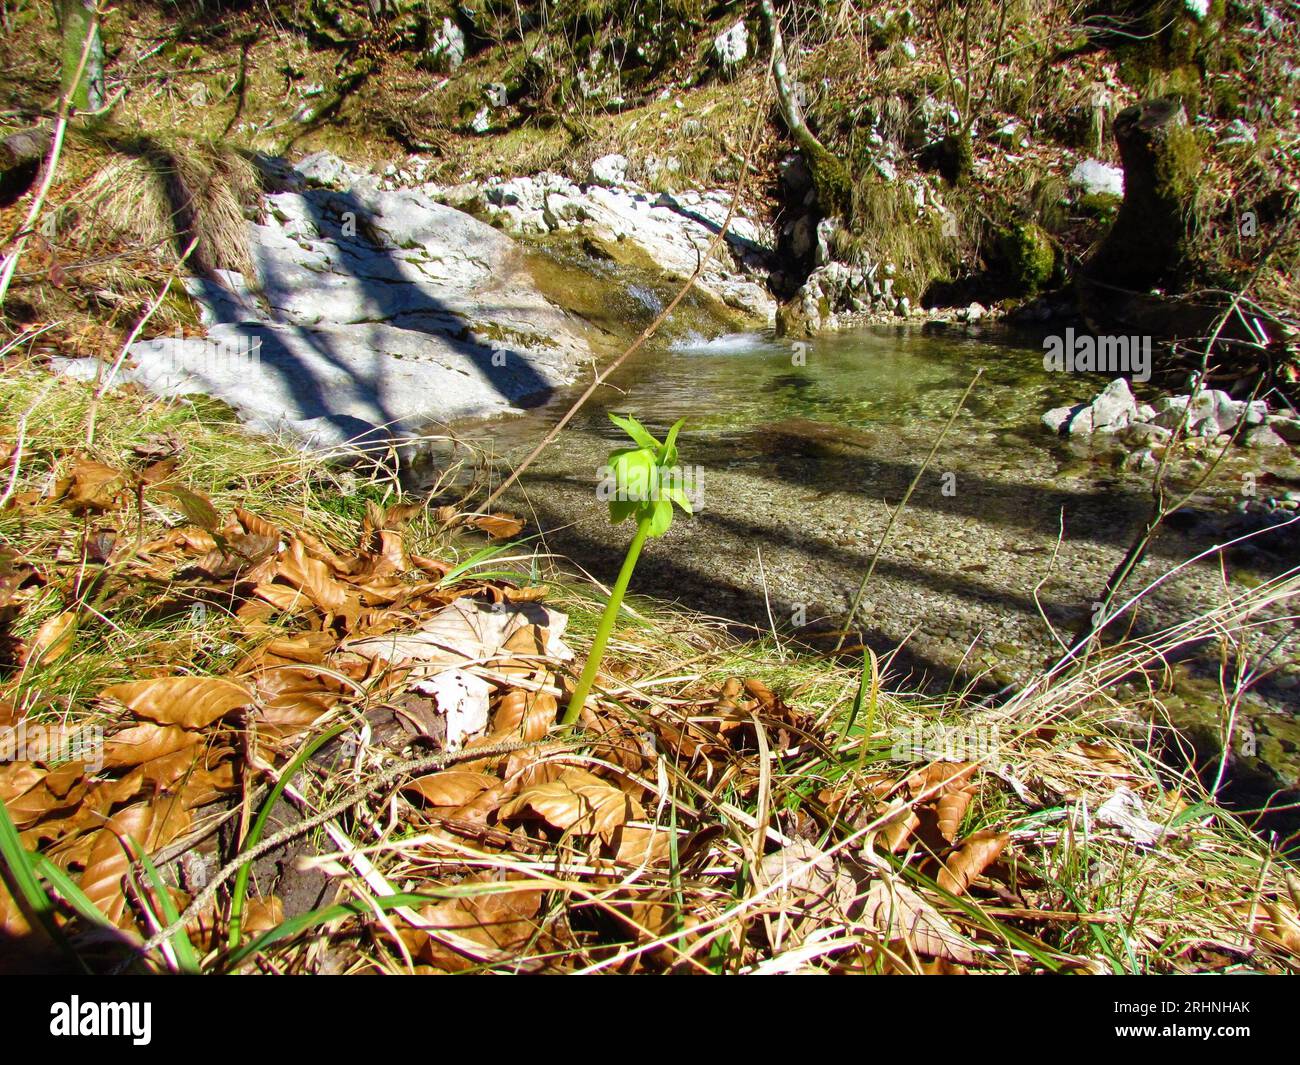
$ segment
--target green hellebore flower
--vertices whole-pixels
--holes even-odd
[[[611,453],[609,462],[620,498],[609,502],[611,522],[618,523],[631,516],[646,524],[649,537],[658,537],[667,532],[672,523],[674,502],[690,515],[693,511],[677,470],[678,453],[675,441],[684,420],[676,421],[664,442],[657,440],[635,418],[609,413],[611,421],[624,430],[638,447],[618,449]]]

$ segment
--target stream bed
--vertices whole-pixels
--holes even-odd
[[[754,332],[698,341],[689,337],[636,355],[598,393],[502,503],[528,521],[549,551],[576,559],[603,582],[613,579],[630,535],[630,526],[611,526],[595,491],[607,453],[624,441],[605,411],[631,412],[659,436],[678,418],[686,419],[679,441],[682,466],[698,470],[702,507],[693,519],[681,514],[666,537],[649,543],[633,579],[632,590],[754,628],[810,640],[843,624],[852,598],[888,520],[978,368],[984,373],[890,534],[858,613],[863,637],[881,653],[891,652],[893,681],[938,690],[973,681],[990,689],[1022,680],[1059,658],[1064,640],[1088,617],[1105,582],[1151,509],[1150,476],[1123,470],[1119,456],[1094,454],[1047,434],[1038,420],[1044,410],[1096,395],[1105,378],[1044,371],[1040,337],[913,326],[859,330],[796,344]],[[1259,520],[1235,510],[1247,473],[1263,484],[1300,485],[1293,457],[1236,449],[1173,520],[1133,579],[1143,585],[1189,556],[1250,529]],[[1249,585],[1293,565],[1300,554],[1293,526],[1230,552],[1225,565],[1201,563],[1158,588],[1142,604],[1135,630],[1149,632],[1215,604],[1223,593],[1223,580]],[[1295,623],[1283,621],[1262,635],[1260,647],[1284,637],[1270,661],[1283,665],[1252,692],[1246,716],[1252,749],[1291,787],[1300,765]],[[504,466],[517,463],[573,401],[566,392],[524,417],[461,425],[457,431]],[[1221,716],[1216,676],[1195,656],[1175,669],[1176,688],[1165,700],[1174,719],[1216,730]]]

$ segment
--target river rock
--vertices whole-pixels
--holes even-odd
[[[1085,196],[1103,195],[1121,199],[1124,193],[1124,177],[1122,169],[1091,159],[1078,163],[1070,173],[1067,182],[1070,187],[1077,189]]]
[[[444,18],[441,26],[434,34],[428,49],[428,56],[430,64],[437,72],[447,74],[459,69],[465,58],[466,46],[465,37],[458,25],[449,18]]]
[[[715,37],[712,47],[715,60],[722,70],[731,70],[744,61],[748,54],[748,33],[743,21],[739,21],[727,30]]]
[[[415,433],[426,424],[517,409],[537,402],[568,381],[591,356],[583,326],[547,300],[534,285],[514,240],[483,222],[438,202],[422,189],[381,190],[370,175],[347,189],[309,188],[266,196],[264,221],[249,226],[257,282],[229,272],[187,283],[202,306],[208,337],[160,337],[131,346],[135,366],[124,375],[164,396],[205,393],[227,402],[256,431],[294,436],[321,447]],[[316,158],[311,166],[317,177],[347,172]]]
[[[1300,417],[1279,415],[1267,416],[1266,423],[1273,432],[1289,443],[1300,444]]]
[[[1089,403],[1053,409],[1042,416],[1042,424],[1054,433],[1073,436],[1101,433],[1115,434],[1130,427],[1137,410],[1137,405],[1126,379],[1117,377]]]
[[[553,231],[575,232],[613,261],[653,269],[677,280],[691,277],[702,254],[727,217],[731,193],[720,190],[651,194],[622,178],[612,186],[594,182],[582,188],[560,175],[544,173],[529,177],[494,179],[482,187],[482,213],[487,221],[514,236],[534,236]],[[724,246],[729,255],[709,258],[696,285],[704,293],[747,316],[768,324],[775,320],[775,303],[766,286],[772,253],[772,233],[739,210],[732,216]],[[609,181],[626,174],[627,160],[624,156],[607,156],[593,164],[592,175]],[[425,186],[435,198],[446,201],[449,188]]]
[[[590,173],[590,180],[595,184],[612,188],[617,188],[625,183],[629,161],[625,156],[618,154],[608,154],[597,159],[591,164]]]
[[[1248,430],[1245,440],[1245,446],[1252,449],[1264,449],[1283,448],[1287,447],[1287,441],[1269,426],[1263,425]]]

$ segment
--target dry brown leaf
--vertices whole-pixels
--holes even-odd
[[[277,569],[277,578],[286,581],[304,595],[319,609],[326,612],[336,612],[343,606],[347,598],[347,589],[331,575],[329,564],[309,555],[301,539],[295,538],[291,543],[288,550],[281,555]],[[264,585],[257,588],[260,595]]]
[[[279,540],[282,534],[278,528],[259,516],[237,506],[234,512],[236,518],[247,534]]]
[[[104,759],[104,768],[115,768],[135,766],[202,742],[204,735],[174,726],[164,726],[152,723],[142,723],[117,732],[105,742]]]
[[[865,896],[862,917],[887,942],[903,940],[918,954],[943,959],[965,965],[972,964],[980,957],[973,946],[953,928],[944,916],[908,886],[896,881],[890,883],[877,879]]]
[[[432,806],[459,807],[465,805],[485,790],[499,785],[500,781],[493,775],[456,769],[448,769],[413,780],[403,787],[403,791],[416,791]]]
[[[258,934],[272,930],[284,922],[284,908],[282,900],[277,896],[249,898],[242,920],[243,930],[250,934]]]
[[[626,820],[642,818],[644,812],[638,803],[621,790],[585,770],[570,767],[555,781],[526,788],[513,800],[501,808],[500,815],[503,820],[517,817],[526,809],[530,809],[555,827],[582,835],[598,835],[608,844]]]
[[[112,510],[120,506],[124,499],[129,481],[127,474],[101,463],[87,459],[80,459],[74,465],[68,476],[59,480],[54,489],[54,497],[75,512]]]
[[[120,926],[129,925],[124,919],[127,905],[122,882],[131,862],[125,844],[132,842],[147,852],[154,851],[170,842],[189,826],[189,814],[176,803],[162,802],[154,804],[137,804],[115,814],[93,838],[80,883],[83,892],[111,922]]]
[[[618,861],[629,866],[651,866],[667,861],[670,855],[670,835],[668,829],[661,827],[648,827],[625,825],[619,834],[616,842],[615,853]]]
[[[1009,839],[1009,835],[992,832],[977,832],[968,837],[955,852],[947,856],[937,878],[937,883],[940,888],[955,895],[963,895],[973,879],[978,876],[1001,855]]]
[[[422,908],[418,914],[430,926],[431,934],[412,929],[402,931],[403,939],[427,960],[452,971],[461,971],[471,964],[463,955],[439,942],[437,938],[437,930],[452,932],[494,952],[507,952],[532,944],[540,931],[537,921],[543,894],[540,890],[526,889],[514,891],[496,891],[479,895],[448,900]],[[475,883],[476,879],[463,881],[463,887]]]
[[[467,524],[477,528],[486,533],[493,539],[504,539],[516,536],[521,532],[524,526],[524,522],[512,515],[502,512],[498,512],[490,515],[480,515],[469,518]]]
[[[76,630],[77,616],[76,611],[65,611],[46,620],[39,628],[29,644],[27,658],[30,664],[47,664],[61,658],[71,647]]]
[[[975,795],[975,788],[968,786],[949,790],[940,796],[937,805],[938,829],[943,838],[949,842],[955,841],[963,817]]]
[[[574,653],[560,639],[568,618],[537,603],[490,605],[462,597],[425,619],[418,631],[392,633],[349,641],[345,646],[346,650],[367,658],[376,658],[395,663],[406,662],[417,663],[424,674],[476,662],[490,663],[502,656],[510,656],[503,648],[519,630],[534,626],[540,631],[545,654],[562,662],[571,659]]]
[[[492,721],[492,738],[497,741],[516,737],[528,743],[544,738],[556,718],[558,705],[554,696],[546,692],[532,693],[513,688],[500,701]]]
[[[909,802],[901,802],[893,807],[888,820],[880,829],[881,839],[889,853],[898,853],[921,823],[919,816]]]
[[[126,705],[135,716],[166,725],[176,725],[189,729],[201,729],[236,709],[254,702],[252,694],[243,686],[221,678],[178,676],[116,684],[101,692],[101,697],[114,699]]]

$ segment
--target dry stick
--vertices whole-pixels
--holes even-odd
[[[703,271],[706,264],[725,237],[748,179],[749,167],[763,122],[764,107],[767,97],[768,81],[766,77],[752,130],[744,165],[733,191],[726,217],[699,260],[695,269],[677,294],[656,318],[633,342],[627,349],[602,371],[597,372],[589,386],[558,422],[527,456],[487,498],[482,505],[483,511],[489,511],[492,505],[556,438],[592,395],[623,363],[652,337],[686,296]]]
[[[62,148],[71,108],[72,90],[79,85],[87,64],[95,35],[93,22],[91,31],[87,32],[78,65],[67,94],[60,97],[54,133],[45,167],[44,179],[20,230],[17,235],[14,248],[6,258],[0,271],[0,308],[3,308],[8,289],[27,240],[40,213],[53,182]]]
[[[546,745],[572,747],[574,743],[539,740],[522,742],[511,741],[452,752],[443,752],[397,763],[380,774],[355,788],[319,812],[278,832],[239,854],[217,871],[176,920],[150,937],[115,971],[120,973],[138,958],[143,958],[185,927],[213,897],[220,886],[243,867],[268,852],[340,815],[376,791],[388,787],[404,776],[444,767],[453,763],[491,758],[525,749]]]
[[[964,406],[967,399],[984,371],[980,368],[967,387],[923,463],[898,504],[894,509],[871,557],[868,568],[857,591],[849,611],[846,624],[834,648],[833,654],[840,651],[857,614],[858,609],[896,519],[905,507],[918,484]]]

